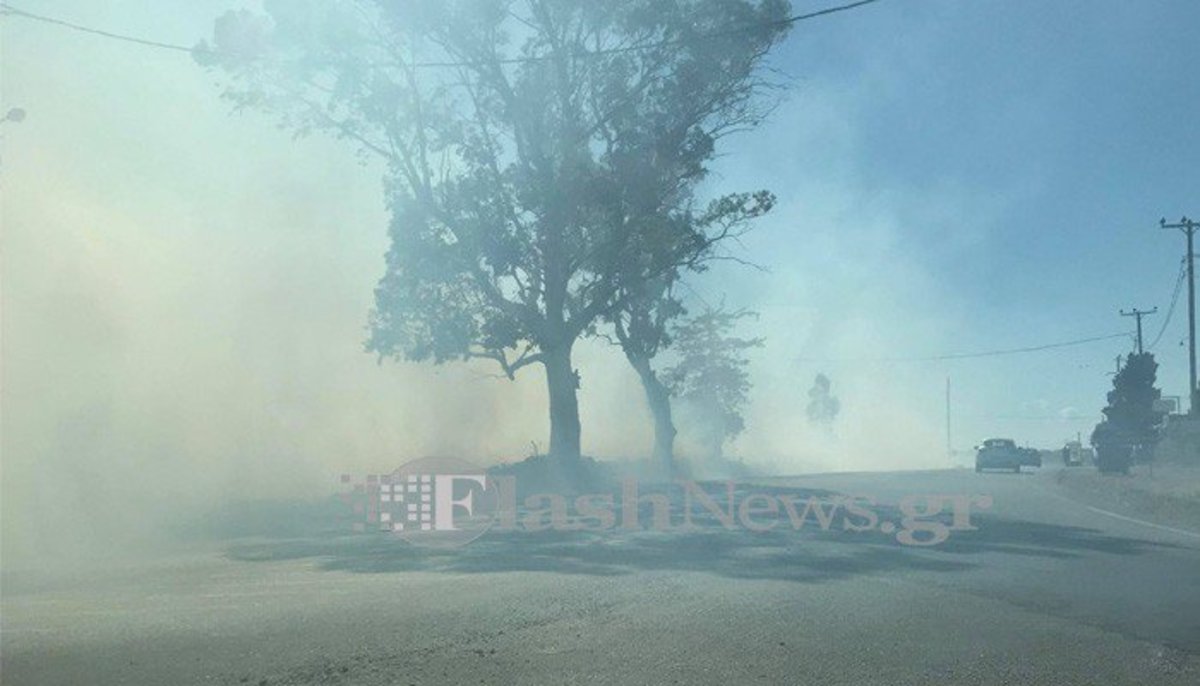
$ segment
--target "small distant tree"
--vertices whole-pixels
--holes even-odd
[[[743,413],[751,386],[747,369],[747,350],[762,346],[763,338],[741,338],[730,334],[741,319],[757,317],[757,313],[745,310],[727,311],[722,308],[708,308],[674,328],[674,347],[680,358],[678,363],[666,371],[670,391],[696,410],[701,428],[701,437],[709,458],[721,458],[725,442],[738,436],[745,428]]]
[[[840,410],[840,401],[831,394],[831,381],[825,374],[818,373],[808,393],[809,401],[807,408],[807,415],[810,422],[829,427],[836,418]]]
[[[1155,387],[1157,364],[1152,353],[1129,354],[1124,367],[1114,377],[1114,388],[1107,394],[1108,406],[1102,411],[1106,418],[1094,429],[1091,440],[1097,451],[1097,464],[1100,471],[1127,473],[1134,460],[1149,461],[1159,438],[1164,413],[1154,408],[1162,392]]]

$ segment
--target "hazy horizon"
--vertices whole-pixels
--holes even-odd
[[[761,313],[745,330],[766,340],[753,355],[747,429],[728,454],[774,472],[946,467],[945,385],[952,379],[953,449],[963,451],[991,435],[1052,449],[1098,422],[1115,356],[1131,349],[1124,338],[1027,354],[932,362],[886,361],[1044,345],[1129,331],[1118,309],[1159,307],[1145,325],[1152,340],[1164,321],[1183,252],[1183,237],[1158,230],[1158,217],[1196,216],[1200,44],[1188,30],[1200,23],[1200,5],[1183,2],[891,2],[797,26],[770,61],[790,78],[783,102],[763,127],[727,140],[708,186],[721,191],[772,189],[780,202],[745,240],[738,256],[765,269],[726,264],[688,281],[691,306],[720,302]],[[548,447],[544,379],[537,366],[508,382],[486,364],[381,363],[363,349],[367,316],[387,245],[380,165],[360,161],[352,145],[318,136],[296,140],[263,115],[232,114],[213,79],[186,54],[125,43],[8,16],[3,20],[3,108],[22,107],[27,119],[3,125],[3,557],[20,562],[120,532],[136,540],[160,520],[242,498],[316,497],[335,491],[335,474],[386,470],[414,457],[447,453],[482,462],[512,461]],[[593,339],[577,346],[584,453],[608,459],[647,455],[653,434],[636,377],[616,347]],[[62,0],[24,8],[94,27],[187,46],[210,35],[213,18],[246,2],[139,3]],[[1185,302],[1182,298],[1156,352],[1163,395],[1186,395]],[[803,411],[817,373],[828,374],[843,408],[831,434],[810,426]],[[683,424],[680,453],[697,450]]]

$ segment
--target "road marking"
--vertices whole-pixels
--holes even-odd
[[[1159,524],[1130,517],[1085,504],[1047,487],[1043,484],[1039,484],[1039,490],[1053,497],[1086,509],[1095,513],[1103,515],[1119,520],[1192,538],[1200,539],[1200,533]],[[1055,486],[1059,486],[1061,473],[1056,475]]]
[[[1136,519],[1098,508],[1090,506],[1085,506],[1088,510],[1120,520],[1182,535],[1200,539],[1200,533],[1185,530]]]

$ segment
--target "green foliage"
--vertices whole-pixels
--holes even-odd
[[[232,12],[217,20],[212,44],[201,45],[195,59],[228,77],[227,96],[237,107],[268,111],[298,136],[319,130],[349,140],[386,163],[391,245],[370,322],[369,349],[381,355],[438,362],[471,357],[494,358],[508,375],[570,345],[598,321],[675,278],[679,270],[700,268],[721,242],[737,235],[745,220],[770,208],[770,193],[733,194],[698,209],[692,199],[723,135],[757,124],[769,109],[757,96],[771,85],[755,75],[763,56],[786,32],[787,3],[780,0],[559,0],[555,1],[449,0],[371,1],[267,0],[265,16]]]
[[[687,313],[675,290],[684,270],[697,273],[705,271],[711,262],[727,257],[714,250],[721,240],[740,238],[751,226],[752,221],[770,211],[775,203],[775,197],[771,192],[763,190],[753,193],[734,193],[712,200],[699,218],[692,230],[700,229],[699,235],[689,236],[689,232],[664,233],[646,232],[639,239],[660,245],[645,250],[643,254],[650,255],[667,251],[682,255],[689,252],[686,248],[663,246],[669,241],[711,241],[705,249],[692,251],[690,259],[654,278],[619,284],[620,307],[606,314],[605,318],[613,324],[618,340],[626,354],[632,358],[652,359],[662,350],[671,345],[670,324]]]
[[[808,392],[809,403],[806,409],[808,418],[811,422],[828,426],[833,422],[840,410],[840,401],[831,394],[831,382],[828,377],[821,373],[815,377],[813,385]]]
[[[674,331],[674,346],[680,360],[665,372],[666,382],[671,391],[696,410],[700,417],[705,441],[712,455],[719,456],[724,443],[740,434],[745,427],[743,413],[751,386],[747,370],[748,362],[746,355],[748,350],[762,345],[762,338],[740,338],[730,334],[741,319],[758,317],[755,313],[744,310],[727,311],[722,308],[706,308],[703,312],[679,324]]]
[[[1124,366],[1114,378],[1113,388],[1107,395],[1108,405],[1103,410],[1106,419],[1095,428],[1090,441],[1096,446],[1098,461],[1103,471],[1127,471],[1129,463],[1136,455],[1148,460],[1158,439],[1164,413],[1155,409],[1154,404],[1161,396],[1161,391],[1155,387],[1157,366],[1152,353],[1129,354]]]

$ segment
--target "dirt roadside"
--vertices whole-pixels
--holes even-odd
[[[1127,476],[1101,474],[1091,466],[1061,469],[1055,475],[1055,482],[1069,497],[1080,502],[1120,514],[1200,533],[1200,467],[1172,465],[1139,465]]]

